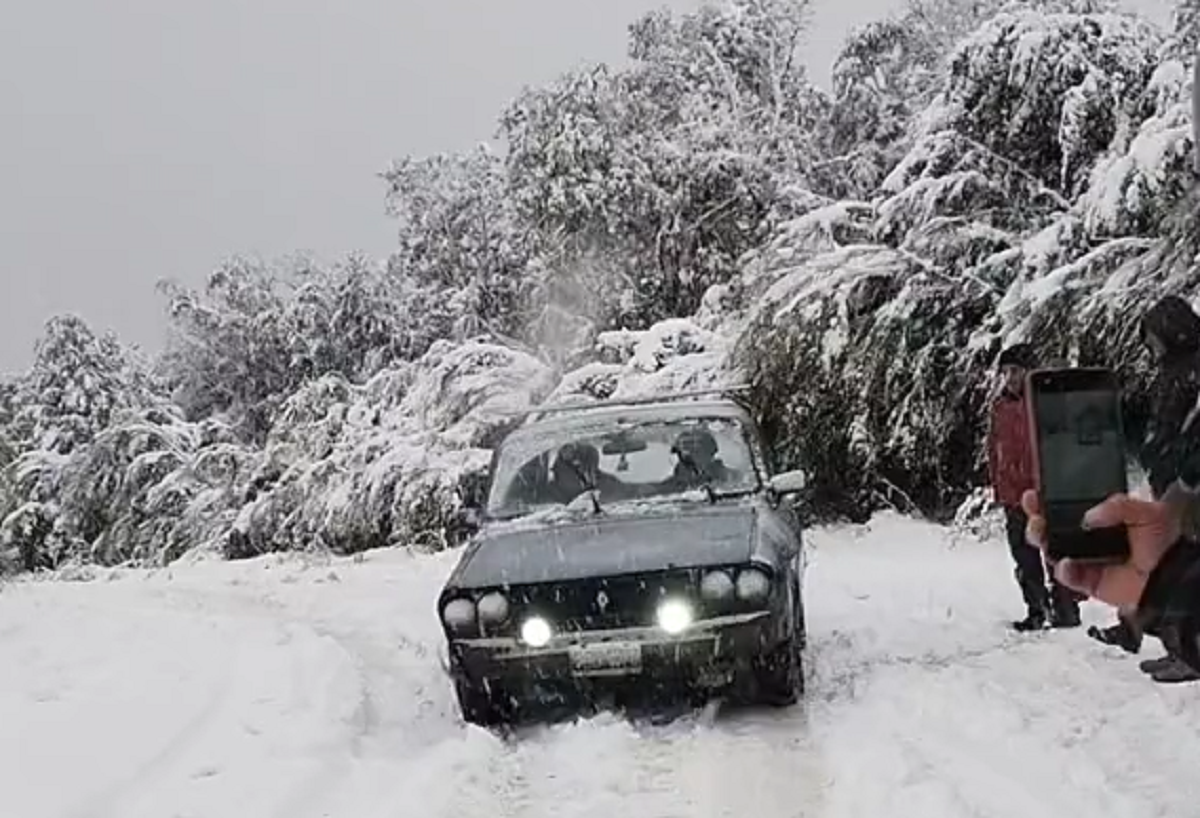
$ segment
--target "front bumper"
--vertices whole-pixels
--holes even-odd
[[[471,681],[527,684],[542,681],[577,681],[631,680],[648,677],[679,679],[704,686],[727,684],[735,670],[774,647],[782,637],[770,610],[700,619],[679,635],[668,634],[656,627],[638,627],[555,634],[546,646],[533,648],[514,637],[488,637],[456,639],[450,643],[451,664]]]

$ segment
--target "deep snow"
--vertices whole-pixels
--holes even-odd
[[[276,556],[240,563],[205,561],[156,572],[96,571],[91,581],[21,581],[0,590],[0,792],[4,814],[23,818],[268,817],[604,816],[632,809],[641,818],[664,816],[1055,816],[1086,814],[1092,818],[1190,814],[1200,797],[1200,686],[1156,687],[1137,671],[1135,660],[1087,639],[1082,630],[1019,637],[1006,633],[1004,621],[1018,612],[1019,600],[1003,544],[958,538],[924,523],[883,515],[867,526],[812,531],[813,560],[808,578],[809,696],[787,711],[705,712],[662,727],[634,727],[613,716],[539,729],[509,743],[461,722],[438,658],[441,642],[432,603],[456,553],[425,556],[398,550],[371,552],[359,561]],[[1087,605],[1085,621],[1107,621],[1105,610]]]

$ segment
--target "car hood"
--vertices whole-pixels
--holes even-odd
[[[527,584],[748,561],[752,553],[756,527],[756,510],[743,505],[734,508],[695,510],[688,513],[618,518],[595,517],[582,521],[493,534],[484,531],[465,556],[453,583],[462,587],[479,587],[506,584]]]

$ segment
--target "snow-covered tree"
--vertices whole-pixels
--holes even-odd
[[[677,18],[664,11],[650,13],[631,26],[631,68],[616,71],[600,66],[567,74],[546,87],[526,91],[503,113],[502,133],[508,143],[507,168],[510,194],[524,220],[555,240],[552,248],[564,258],[546,268],[571,267],[582,258],[605,286],[610,298],[603,315],[588,316],[606,326],[646,326],[659,319],[694,312],[707,288],[736,278],[741,254],[764,241],[777,211],[792,212],[795,189],[808,189],[806,173],[820,162],[824,149],[820,127],[828,102],[807,80],[794,52],[804,26],[807,4],[790,0],[732,0]]]
[[[225,544],[229,556],[242,557],[276,550],[325,549],[348,553],[395,543],[443,547],[457,544],[465,534],[460,513],[465,499],[487,467],[497,431],[512,423],[509,413],[533,406],[551,390],[554,381],[548,366],[524,353],[490,343],[440,341],[411,366],[383,371],[361,386],[336,375],[327,375],[294,392],[283,405],[254,474],[249,477],[244,501]]]
[[[237,258],[211,274],[203,294],[165,283],[171,320],[167,349],[159,364],[177,402],[193,420],[227,412],[247,439],[262,442],[281,402],[303,384],[333,371],[360,383],[393,362],[418,358],[433,341],[450,331],[445,316],[447,298],[432,287],[420,285],[410,277],[355,256],[328,269],[304,259],[274,265]]]
[[[10,467],[17,455],[17,441],[14,425],[14,399],[16,391],[16,385],[13,381],[0,379],[0,521],[7,517],[14,507],[18,499],[11,478]],[[9,553],[0,543],[0,574],[22,568],[18,553]]]
[[[1189,62],[1196,57],[1197,50],[1200,46],[1200,3],[1195,0],[1176,0],[1173,12],[1173,29],[1169,47],[1173,57]]]
[[[948,515],[981,478],[981,438],[991,362],[1002,345],[1015,339],[1034,340],[1047,358],[1119,365],[1137,358],[1130,310],[1100,334],[1097,315],[1115,315],[1080,298],[1114,288],[1113,277],[1153,246],[1152,236],[1179,195],[1180,156],[1189,149],[1176,117],[1178,71],[1160,65],[1162,35],[1144,21],[1105,10],[1106,4],[1065,2],[999,13],[963,34],[947,57],[932,64],[914,47],[919,69],[933,68],[937,92],[919,114],[908,116],[898,103],[915,101],[899,82],[869,86],[864,93],[868,128],[879,125],[879,111],[898,111],[884,143],[905,147],[870,205],[850,202],[812,212],[786,225],[754,260],[758,307],[744,336],[738,361],[756,388],[755,403],[764,425],[777,431],[782,458],[813,470],[820,506],[853,516],[881,504]],[[878,26],[855,42],[869,58],[856,63],[853,47],[843,54],[843,68],[868,77],[872,63],[893,59],[897,75],[908,64],[901,46],[911,33]],[[1118,349],[1094,340],[1112,336],[1135,346]]]
[[[161,367],[175,400],[193,420],[228,411],[263,418],[250,423],[249,437],[260,436],[271,411],[271,405],[309,374],[296,352],[297,335],[287,321],[286,300],[279,271],[247,259],[232,259],[210,275],[203,293],[188,290],[168,281],[160,286],[168,297],[169,331],[166,350],[161,359]]]
[[[1141,96],[1157,66],[1161,35],[1148,23],[1131,15],[1107,13],[1062,13],[1017,12],[998,15],[960,43],[950,60],[948,82],[941,96],[941,110],[927,126],[928,133],[948,128],[1023,168],[1052,189],[1072,199],[1086,186],[1091,164],[1106,149],[1130,113],[1130,102]]]
[[[461,339],[489,332],[495,337],[514,337],[523,325],[527,287],[525,273],[532,251],[532,234],[518,223],[514,205],[505,193],[504,161],[484,146],[463,155],[440,155],[423,159],[409,157],[393,164],[383,175],[387,185],[388,212],[397,220],[399,245],[389,262],[393,279],[413,278],[411,297],[421,301],[426,320],[438,338],[453,335]]]
[[[9,454],[5,472],[8,500],[0,527],[0,550],[17,550],[26,568],[54,561],[73,546],[73,533],[61,521],[65,466],[75,457],[80,456],[119,414],[158,402],[151,379],[138,362],[111,334],[97,336],[83,320],[73,314],[51,317],[35,348],[34,365],[11,385],[7,402],[12,420],[6,425]]]
[[[114,413],[124,408],[142,405],[150,397],[150,384],[145,373],[139,372],[126,351],[112,334],[97,336],[82,319],[74,315],[61,315],[50,318],[36,347],[33,365],[16,383],[12,396],[13,426],[23,448],[34,448],[63,455],[90,441],[96,433],[107,426]]]
[[[832,70],[833,96],[831,135],[835,157],[830,160],[841,172],[833,176],[848,183],[838,192],[844,195],[867,196],[874,192],[905,149],[915,113],[922,102],[921,94],[934,89],[933,69],[939,56],[925,33],[904,18],[884,18],[853,30],[840,50]]]

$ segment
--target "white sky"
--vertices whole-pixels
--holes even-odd
[[[496,115],[522,85],[542,83],[581,62],[620,61],[624,55],[626,26],[645,10],[664,5],[684,11],[697,0],[142,0],[12,0],[0,28],[0,245],[0,373],[25,368],[44,320],[56,312],[78,312],[98,329],[114,329],[126,340],[155,351],[163,334],[163,302],[154,284],[166,276],[197,286],[223,258],[234,253],[276,256],[302,249],[332,261],[355,249],[384,256],[393,244],[378,173],[397,156],[461,150],[493,137]],[[818,0],[805,58],[821,85],[847,28],[885,13],[900,0]],[[1129,0],[1159,18],[1170,8],[1169,0]]]

